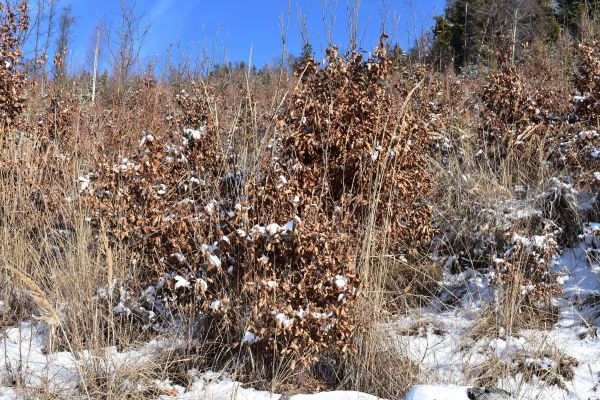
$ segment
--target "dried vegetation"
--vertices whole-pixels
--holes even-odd
[[[436,74],[423,64],[410,65],[408,58],[389,57],[385,34],[371,56],[329,48],[323,65],[308,57],[295,75],[284,71],[251,72],[239,70],[165,82],[148,72],[129,80],[123,92],[110,80],[96,104],[74,94],[85,82],[64,76],[49,82],[45,95],[23,75],[20,36],[28,24],[26,5],[15,13],[1,5],[0,132],[5,143],[1,151],[0,262],[7,265],[0,273],[5,281],[33,282],[26,297],[20,289],[0,288],[0,325],[17,322],[32,307],[66,333],[53,341],[56,348],[124,348],[156,334],[170,332],[183,339],[180,361],[168,362],[161,373],[176,376],[185,368],[229,368],[246,380],[261,380],[271,388],[315,383],[315,387],[353,387],[392,397],[404,394],[420,368],[398,354],[384,352],[373,326],[394,314],[439,295],[442,274],[487,269],[495,274],[500,304],[488,317],[512,330],[541,314],[552,314],[551,298],[561,291],[551,266],[563,247],[576,243],[581,232],[576,189],[597,194],[600,103],[600,45],[595,41],[577,46],[577,73],[572,77],[564,66],[542,61],[557,55],[539,54],[520,64],[501,58],[497,71],[475,77]],[[86,390],[125,399],[127,389],[100,369],[88,364],[79,372],[89,378]],[[560,360],[548,368],[519,359],[517,365],[560,385],[572,363]],[[563,80],[564,88],[544,84],[549,75]],[[117,379],[130,379],[129,371],[118,371]],[[143,374],[145,381],[156,375],[154,368]],[[394,385],[389,384],[400,370],[405,372]],[[78,322],[84,315],[95,315],[92,321]],[[452,292],[447,306],[460,296]]]

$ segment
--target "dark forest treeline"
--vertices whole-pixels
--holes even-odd
[[[600,1],[564,0],[555,1],[545,0],[504,0],[500,1],[484,0],[448,0],[443,17],[438,15],[433,31],[433,36],[428,53],[431,60],[443,68],[453,64],[457,71],[469,64],[480,64],[489,65],[496,59],[495,54],[497,50],[514,44],[511,57],[518,58],[522,51],[535,42],[556,43],[562,37],[567,36],[579,39],[596,35],[592,21],[600,9]]]

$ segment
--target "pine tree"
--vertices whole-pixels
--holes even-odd
[[[556,0],[556,9],[557,19],[563,28],[576,36],[579,32],[579,22],[586,12],[590,18],[591,17],[600,12],[600,0]]]
[[[302,48],[300,55],[292,60],[291,67],[294,73],[301,74],[303,73],[308,63],[313,60],[313,50],[312,45],[308,42],[304,42]]]
[[[469,64],[475,64],[479,63],[488,64],[495,58],[494,53],[506,45],[506,38],[515,36],[516,42],[520,43],[538,40],[556,40],[558,36],[554,10],[551,6],[550,0],[506,0],[502,1],[488,0],[448,0],[444,15],[436,18],[436,23],[433,29],[434,39],[431,49],[431,56],[443,65],[447,65],[452,61],[458,70]]]

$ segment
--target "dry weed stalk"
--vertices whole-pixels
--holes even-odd
[[[34,281],[21,271],[13,267],[5,265],[1,265],[0,267],[13,275],[23,286],[29,293],[29,294],[38,307],[43,311],[43,315],[40,318],[53,327],[59,326],[60,322],[56,309],[52,306],[43,290]]]

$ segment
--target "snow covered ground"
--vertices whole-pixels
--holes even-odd
[[[414,387],[406,398],[410,400],[467,400],[467,387],[481,386],[481,378],[497,367],[514,372],[494,382],[494,386],[511,393],[516,399],[573,400],[600,400],[600,340],[597,333],[600,320],[600,223],[587,223],[579,244],[563,251],[555,261],[555,271],[559,273],[563,293],[555,299],[559,312],[558,322],[547,329],[530,329],[507,333],[502,328],[484,335],[470,334],[495,296],[489,282],[493,277],[485,272],[466,271],[459,277],[447,277],[447,286],[461,284],[468,289],[451,308],[436,304],[381,326],[382,336],[391,337],[391,342],[422,369],[421,381],[428,384]],[[152,362],[154,356],[174,345],[162,339],[155,339],[134,350],[120,352],[115,348],[104,349],[102,353],[84,352],[76,357],[70,352],[48,352],[48,329],[42,321],[28,321],[0,332],[0,400],[34,399],[37,387],[56,394],[59,398],[74,398],[82,394],[82,365],[91,363],[106,371],[121,369],[137,370]],[[260,400],[285,399],[282,395],[249,388],[220,373],[190,371],[192,384],[184,387],[169,381],[153,381],[157,400],[194,399],[229,400]],[[374,396],[362,393],[338,391],[287,397],[291,400],[376,400]]]
[[[600,340],[597,335],[600,322],[600,223],[590,223],[585,225],[580,243],[566,250],[555,260],[556,270],[561,272],[563,293],[555,300],[559,310],[559,321],[548,330],[525,329],[509,335],[501,329],[484,336],[473,337],[469,334],[485,309],[486,302],[490,297],[489,276],[473,271],[464,275],[469,289],[457,306],[441,310],[439,305],[422,310],[418,316],[405,316],[382,327],[382,332],[392,332],[396,343],[412,361],[420,365],[423,373],[422,380],[429,383],[451,383],[476,387],[478,378],[486,375],[486,369],[502,365],[506,368],[514,368],[515,374],[508,379],[500,380],[495,385],[519,399],[574,399],[581,400],[600,399]],[[423,387],[409,396],[411,400],[442,399],[461,399],[456,393],[464,393],[463,387]],[[529,380],[519,369],[535,371]],[[555,376],[560,372],[566,376]]]
[[[2,354],[0,358],[0,382],[4,387],[0,387],[0,400],[30,399],[35,397],[36,389],[43,389],[63,398],[74,398],[78,392],[81,398],[80,373],[82,365],[92,361],[101,366],[103,370],[110,371],[121,369],[136,370],[151,362],[154,356],[162,351],[168,350],[171,345],[161,340],[154,340],[135,350],[120,353],[114,348],[107,348],[102,355],[85,352],[77,359],[69,352],[58,352],[46,355],[47,337],[44,323],[25,322],[19,326],[10,328],[5,331],[0,345]],[[222,400],[281,400],[282,395],[244,387],[238,382],[233,381],[225,374],[209,372],[201,373],[190,371],[195,380],[191,386],[186,388],[168,381],[154,381],[154,386],[163,394],[156,396],[156,400],[199,399]],[[291,396],[289,400],[374,400],[378,398],[367,394],[349,391],[336,391],[316,394],[303,394]],[[20,388],[7,387],[18,382]]]

